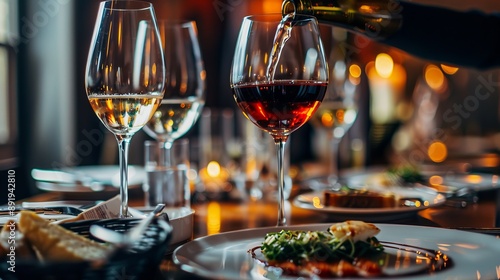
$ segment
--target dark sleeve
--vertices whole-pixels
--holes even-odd
[[[398,48],[419,57],[439,62],[482,69],[500,66],[500,14],[488,14],[478,11],[471,11],[463,12],[442,8],[426,6],[402,1],[402,25],[399,31],[381,42]]]

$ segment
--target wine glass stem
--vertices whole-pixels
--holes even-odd
[[[340,139],[339,139],[333,135],[333,133],[329,136],[330,138],[330,146],[331,152],[330,150],[329,165],[329,169],[330,175],[334,175],[338,177],[339,177],[338,158],[338,152]]]
[[[287,223],[285,213],[285,197],[284,193],[285,175],[284,157],[285,149],[285,145],[288,137],[279,137],[275,139],[277,154],[278,176],[278,217],[277,226],[286,226]]]
[[[119,151],[120,178],[120,194],[121,204],[119,217],[124,218],[129,216],[128,211],[128,154],[130,139],[130,137],[117,136],[118,145]]]

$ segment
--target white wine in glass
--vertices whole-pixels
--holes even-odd
[[[344,41],[348,39],[346,31],[326,25],[321,25],[320,30],[324,45],[330,52],[327,56],[327,60],[330,66],[330,80],[326,94],[322,103],[312,118],[311,123],[315,129],[321,130],[325,133],[329,146],[327,160],[328,160],[326,174],[323,176],[316,177],[308,180],[307,183],[312,189],[335,189],[341,187],[341,182],[338,165],[339,153],[339,146],[340,142],[347,132],[352,126],[357,118],[358,112],[359,86],[360,82],[361,68],[356,62],[353,57],[348,57],[343,46],[349,43]]]
[[[128,149],[131,137],[148,122],[159,105],[163,96],[165,84],[165,62],[154,9],[151,3],[138,1],[105,1],[100,4],[87,61],[85,84],[87,95],[92,108],[105,127],[113,133],[117,139],[119,150],[120,176],[120,192],[121,206],[119,210],[120,217],[128,217]]]
[[[246,117],[259,128],[269,133],[273,138],[277,148],[278,178],[278,226],[283,226],[287,223],[284,211],[284,154],[286,142],[290,134],[299,128],[311,118],[323,99],[328,83],[328,71],[317,22],[314,17],[297,15],[288,15],[282,18],[282,14],[247,16],[243,20],[236,46],[230,77],[230,83],[235,101]]]
[[[174,141],[187,133],[194,125],[198,119],[204,106],[205,98],[205,70],[197,35],[197,27],[195,21],[177,21],[159,20],[158,23],[160,34],[163,45],[166,64],[166,84],[165,93],[160,106],[145,127],[145,131],[147,134],[163,144],[168,156],[168,152],[171,148]]]

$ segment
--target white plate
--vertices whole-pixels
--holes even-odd
[[[500,188],[500,179],[498,175],[479,173],[451,173],[435,171],[424,171],[422,173],[429,186],[443,193],[453,193],[461,189],[466,188],[477,192],[493,190]],[[359,172],[352,172],[346,173],[343,179],[345,179],[349,186],[359,186],[363,185],[374,186],[381,186],[380,179],[384,173],[384,169],[377,168],[379,169],[370,169]]]
[[[433,176],[434,179],[440,179],[436,177],[440,177],[442,179],[442,183],[440,185],[455,187],[459,189],[462,188],[468,188],[477,192],[492,190],[500,188],[499,176],[498,175],[478,173],[462,174],[434,174],[430,173],[425,176],[429,177]]]
[[[402,187],[391,187],[384,190],[395,195],[397,199],[412,198],[418,198],[423,201],[422,205],[418,207],[412,206],[401,206],[382,208],[349,208],[328,206],[324,206],[324,195],[322,191],[317,191],[299,195],[293,200],[293,204],[297,207],[310,210],[332,214],[331,217],[339,220],[344,219],[362,218],[367,221],[376,222],[394,220],[408,217],[414,215],[419,211],[432,207],[438,206],[444,203],[446,199],[445,196],[425,187],[420,188]]]
[[[480,279],[493,279],[497,279],[500,268],[500,241],[492,236],[455,230],[441,229],[437,228],[401,225],[376,224],[382,230],[377,237],[380,241],[393,242],[433,250],[438,250],[450,257],[452,262],[452,266],[437,272],[397,277],[397,279],[450,279],[459,280]],[[173,254],[173,260],[183,271],[211,279],[274,279],[263,277],[267,271],[258,262],[253,259],[248,251],[261,244],[266,233],[278,231],[282,228],[268,227],[230,232],[199,238],[185,244],[175,250]],[[292,230],[325,230],[331,224],[315,224],[286,227]],[[289,277],[279,279],[295,279]],[[399,252],[404,255],[404,251]]]
[[[62,170],[71,174],[82,176],[89,177],[101,183],[104,187],[96,189],[73,183],[57,183],[45,181],[37,181],[37,187],[42,190],[48,191],[69,192],[97,192],[105,191],[117,192],[120,185],[120,170],[118,165],[104,165],[102,166],[81,166],[66,168],[62,169]],[[143,168],[139,166],[131,165],[128,169],[128,177],[129,189],[141,187],[146,177],[146,174]]]

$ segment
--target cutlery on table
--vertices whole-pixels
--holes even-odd
[[[30,172],[33,178],[38,181],[54,183],[66,184],[70,184],[82,186],[87,187],[95,191],[102,191],[106,185],[101,182],[87,175],[74,173],[60,170],[50,170],[38,169],[34,169]]]
[[[124,234],[115,231],[98,225],[92,225],[89,230],[92,235],[93,236],[101,240],[115,245],[119,249],[125,249],[131,247],[135,242],[139,241],[145,231],[154,219],[155,217],[159,216],[165,207],[165,204],[158,204],[153,211],[147,214],[146,218],[142,219],[139,223]],[[167,218],[168,221],[168,215]]]

